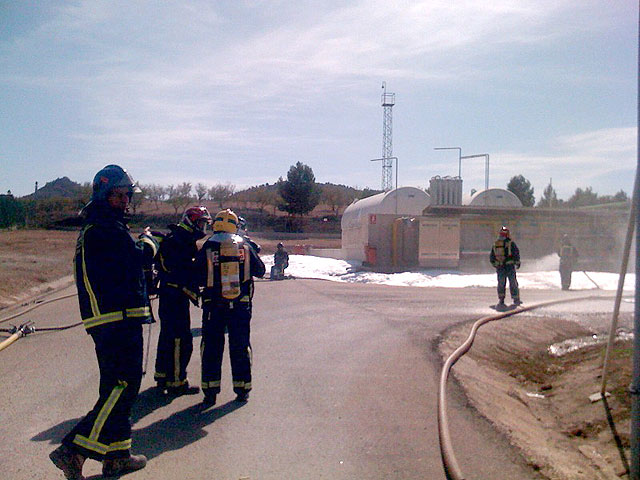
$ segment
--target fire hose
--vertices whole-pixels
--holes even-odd
[[[449,427],[447,408],[446,387],[449,374],[452,367],[471,348],[478,330],[481,326],[492,321],[503,319],[524,312],[557,304],[596,299],[606,299],[612,297],[605,295],[593,295],[583,297],[555,300],[536,304],[481,318],[474,323],[466,341],[460,346],[447,358],[441,372],[437,402],[438,433],[443,466],[447,480],[462,480],[466,479],[460,468],[453,449]]]
[[[83,324],[79,322],[70,325],[55,327],[42,327],[36,328],[34,322],[29,321],[17,327],[15,325],[10,328],[0,328],[0,332],[5,332],[11,335],[0,343],[0,352],[19,339],[37,331],[43,332],[46,331],[60,331],[76,327]],[[5,318],[0,319],[0,324],[4,323],[16,318],[44,305],[75,296],[77,296],[77,293],[65,295],[44,301],[39,302],[24,310]],[[152,321],[148,323],[147,342],[147,348],[144,360],[143,370],[142,374],[145,376],[149,360],[151,332],[152,326],[156,321],[153,315],[153,310],[151,307],[151,315]],[[156,298],[154,297],[149,300],[152,301]]]

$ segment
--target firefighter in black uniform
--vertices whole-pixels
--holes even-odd
[[[67,479],[82,479],[82,467],[87,457],[103,462],[103,476],[113,476],[143,468],[148,460],[142,455],[131,455],[131,435],[130,412],[141,385],[143,348],[142,324],[152,320],[144,278],[142,245],[134,241],[129,232],[126,213],[133,193],[139,190],[127,172],[117,165],[108,165],[98,172],[93,181],[93,192],[91,200],[83,210],[84,224],[77,241],[74,265],[80,312],[86,330],[94,342],[100,373],[99,397],[94,407],[62,440],[62,445],[50,453],[50,458],[56,466],[62,470]]]
[[[213,234],[205,243],[195,259],[202,288],[203,326],[201,347],[202,365],[202,385],[205,405],[215,405],[216,396],[221,390],[221,369],[225,340],[225,330],[228,330],[233,387],[237,401],[247,401],[251,387],[251,365],[250,322],[252,313],[253,277],[263,277],[266,267],[253,247],[240,236],[236,234],[238,226],[238,218],[235,213],[228,209],[219,212],[216,216],[213,225]]]
[[[561,282],[562,290],[569,290],[571,282],[572,273],[577,262],[578,256],[578,250],[571,244],[568,235],[564,234],[562,240],[562,244],[559,251],[560,262],[559,263],[559,271],[561,278]]]
[[[171,394],[179,395],[193,391],[197,394],[198,388],[189,387],[187,376],[187,367],[193,351],[193,340],[190,321],[190,302],[198,305],[199,296],[194,267],[194,261],[197,251],[197,241],[205,237],[207,225],[211,224],[211,216],[204,206],[195,206],[186,210],[178,224],[168,225],[170,232],[161,239],[159,252],[155,262],[160,277],[159,296],[159,313],[161,329],[159,335],[154,378],[159,388]]]
[[[519,294],[519,289],[515,270],[520,268],[520,257],[519,250],[515,242],[511,241],[509,229],[504,226],[500,230],[498,239],[495,241],[490,253],[490,263],[496,268],[498,283],[497,290],[499,301],[495,308],[505,308],[506,283],[508,279],[509,282],[510,293],[514,306],[522,305]]]

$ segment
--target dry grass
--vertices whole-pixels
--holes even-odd
[[[72,264],[75,248],[77,232],[72,231],[24,230],[0,231],[0,308],[5,307],[28,295],[44,284],[72,274]]]
[[[16,230],[14,231],[0,231],[0,310],[18,301],[37,293],[38,289],[48,283],[73,274],[72,265],[78,231],[32,230]],[[302,240],[282,240],[290,252],[295,244],[309,245],[318,248],[340,248],[340,239],[311,238]],[[262,246],[262,254],[273,254],[280,239],[271,239],[261,238],[259,234],[251,237]]]

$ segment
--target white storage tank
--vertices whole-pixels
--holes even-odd
[[[342,216],[341,224],[342,234],[342,252],[345,259],[365,261],[365,247],[369,242],[369,227],[371,220],[370,216],[378,214],[396,214],[400,216],[419,216],[430,203],[430,195],[423,190],[413,187],[400,187],[400,188],[368,197],[354,202],[346,208]]]
[[[516,195],[509,190],[497,188],[490,188],[490,189],[478,191],[469,196],[464,198],[464,205],[474,207],[522,207],[522,203]]]

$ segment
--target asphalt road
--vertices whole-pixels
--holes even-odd
[[[217,479],[232,480],[339,479],[444,479],[436,426],[436,395],[441,362],[435,348],[439,335],[450,326],[490,314],[489,304],[496,302],[494,289],[434,289],[354,284],[299,279],[276,282],[257,282],[252,329],[254,387],[248,404],[234,403],[227,358],[223,370],[223,389],[214,408],[202,409],[200,394],[171,399],[158,395],[153,387],[153,368],[158,327],[152,329],[149,366],[134,413],[133,453],[143,453],[150,459],[147,467],[124,478],[164,480]],[[64,478],[46,457],[72,425],[92,407],[97,395],[97,368],[92,341],[81,326],[60,332],[30,334],[0,353],[0,478],[15,480]],[[455,383],[449,387],[450,421],[456,455],[468,479],[539,479],[517,451],[468,405]],[[41,307],[9,323],[18,324],[30,319],[39,327],[66,325],[80,321],[75,297]],[[192,384],[199,384],[200,311],[192,309],[195,342],[189,373]],[[542,301],[580,293],[541,290],[522,293],[525,302]],[[89,479],[100,478],[100,463],[88,460],[84,472]]]

